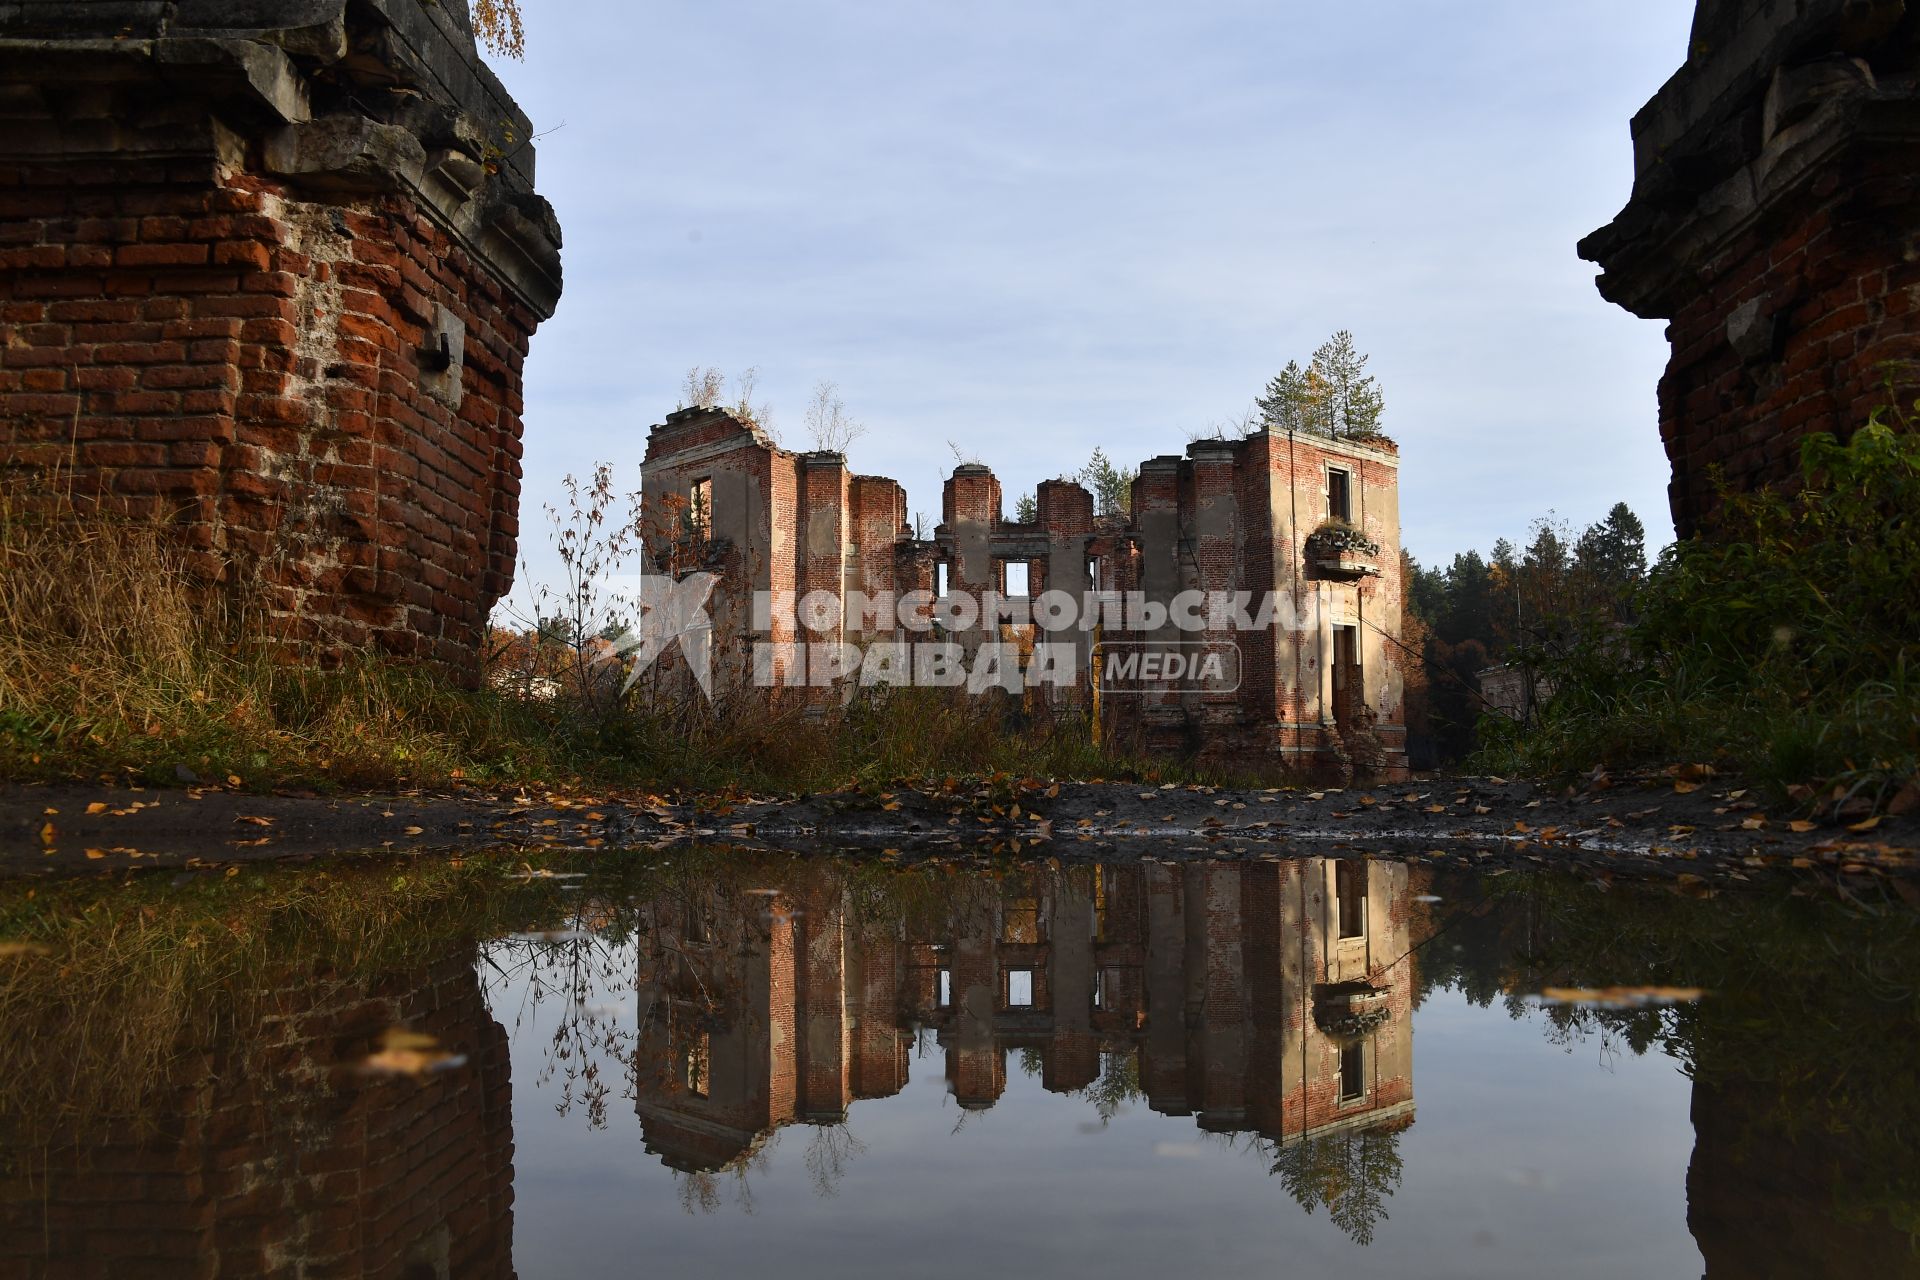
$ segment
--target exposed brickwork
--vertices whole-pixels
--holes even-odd
[[[1798,474],[1799,440],[1817,430],[1846,437],[1880,407],[1910,404],[1920,386],[1920,273],[1911,175],[1920,163],[1920,93],[1912,70],[1920,53],[1920,27],[1907,3],[1848,4],[1841,0],[1701,0],[1688,62],[1635,118],[1636,180],[1632,199],[1613,224],[1584,240],[1580,253],[1604,266],[1601,293],[1639,315],[1670,319],[1671,360],[1660,386],[1660,432],[1674,470],[1669,499],[1681,534],[1697,531],[1716,505],[1715,474],[1738,491],[1790,480]]]
[[[905,494],[891,479],[848,475],[840,455],[792,454],[719,409],[690,409],[673,414],[649,433],[644,492],[652,558],[661,568],[716,570],[715,634],[743,642],[717,659],[718,679],[746,680],[748,643],[769,642],[781,684],[817,669],[819,650],[844,640],[957,641],[970,651],[987,640],[1075,644],[1077,684],[1044,692],[1051,712],[1091,713],[1094,645],[1179,642],[1240,651],[1240,683],[1190,692],[1116,679],[1100,707],[1103,732],[1153,749],[1261,758],[1310,769],[1393,778],[1405,773],[1397,455],[1390,444],[1265,435],[1194,443],[1185,455],[1152,459],[1141,465],[1129,516],[1095,516],[1092,496],[1076,482],[1053,480],[1039,485],[1032,524],[1006,520],[999,480],[981,463],[958,466],[943,487],[941,523],[923,540],[907,526]],[[1209,612],[1200,632],[1183,631],[1171,618],[1150,631],[1128,630],[1124,620],[1064,633],[1038,633],[1031,624],[990,627],[984,618],[951,632],[909,628],[895,618],[852,617],[753,619],[749,606],[755,591],[803,604],[809,592],[899,597],[914,591],[1006,595],[1015,564],[1026,564],[1029,601],[1057,591],[1083,603],[1088,592],[1138,592],[1164,611],[1184,592],[1244,593],[1250,616],[1271,596],[1278,607],[1263,626],[1244,628]],[[1315,536],[1331,521],[1349,525],[1374,543],[1371,551],[1325,554]],[[701,492],[711,492],[710,528],[690,534],[673,519]],[[1336,675],[1332,662],[1342,628],[1349,633],[1353,670]],[[1336,518],[1329,475],[1345,476],[1345,517]],[[847,688],[803,692],[817,702],[847,697]]]
[[[182,1049],[160,1131],[146,1135],[131,1124],[118,1136],[54,1158],[44,1183],[21,1172],[0,1179],[0,1272],[28,1280],[117,1280],[124,1276],[238,1277],[347,1275],[399,1280],[425,1275],[512,1280],[513,1143],[507,1034],[489,1015],[471,963],[458,958],[426,971],[394,974],[369,988],[305,974],[268,998],[265,1012],[238,1027],[210,1019]],[[365,1078],[352,1069],[396,1023],[433,1036],[469,1061],[446,1075],[421,1081]]]
[[[194,41],[192,31],[164,27],[123,43],[123,56],[76,55],[45,39],[30,91],[7,98],[0,125],[0,471],[45,482],[79,503],[173,521],[201,581],[260,611],[274,635],[322,656],[366,646],[475,674],[488,611],[512,581],[517,548],[523,367],[533,330],[557,297],[557,229],[530,191],[531,156],[486,176],[488,141],[462,110],[519,115],[476,78],[479,103],[446,102],[446,87],[419,81],[417,99],[443,103],[431,126],[397,106],[415,69],[399,56],[414,46],[474,58],[459,8],[429,16],[416,0],[394,1],[336,16],[341,38],[384,47],[396,58],[378,91],[337,70],[318,80],[278,50],[272,30]],[[164,68],[191,57],[250,58],[258,73],[237,99],[219,71],[169,75]],[[34,21],[0,13],[0,37]],[[30,59],[35,47],[22,40],[4,56]],[[130,138],[113,128],[122,119],[146,125]]]
[[[642,1071],[637,1105],[649,1149],[673,1167],[704,1172],[722,1168],[759,1149],[771,1131],[795,1122],[832,1123],[855,1098],[887,1097],[905,1086],[915,1028],[931,1028],[944,1048],[945,1078],[957,1104],[975,1109],[993,1106],[1007,1088],[1007,1053],[1037,1050],[1045,1089],[1072,1093],[1100,1079],[1104,1055],[1135,1055],[1148,1106],[1219,1131],[1254,1131],[1278,1142],[1354,1125],[1404,1125],[1412,1118],[1412,997],[1407,868],[1395,863],[1353,863],[1366,896],[1359,935],[1341,938],[1334,861],[1313,858],[1290,864],[1093,867],[1015,877],[955,899],[938,920],[899,935],[897,920],[858,920],[832,880],[802,872],[773,897],[762,891],[715,902],[714,928],[691,941],[673,904],[656,911],[657,946],[641,959],[637,987],[650,1031],[640,1050],[643,1062],[676,1062],[672,1027],[691,992],[710,992],[710,1086],[700,1097],[677,1071]],[[1358,1040],[1364,1079],[1342,1083],[1342,1056],[1357,1040],[1322,1025],[1346,1010],[1353,990],[1387,1019]],[[1032,1002],[1014,1006],[1007,999],[1009,973],[1032,974]]]

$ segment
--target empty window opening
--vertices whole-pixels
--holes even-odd
[[[1097,972],[1096,978],[1094,1004],[1096,1009],[1103,1011],[1111,1011],[1118,1005],[1119,974],[1117,970],[1103,968]]]
[[[952,1004],[952,974],[950,969],[943,968],[938,971],[937,980],[937,1008],[950,1008]]]
[[[696,539],[705,540],[710,536],[712,517],[712,482],[710,477],[702,477],[692,482],[687,517],[689,531]]]
[[[1033,1006],[1033,971],[1029,969],[1009,969],[1006,974],[1006,996],[1005,1003],[1008,1008],[1029,1008]]]
[[[1010,598],[1021,598],[1030,595],[1030,563],[1025,561],[1008,561],[1004,568],[1005,581],[1004,594]]]
[[[1344,522],[1351,522],[1351,472],[1340,468],[1330,468],[1328,472],[1328,518]]]
[[[1033,944],[1041,941],[1038,900],[1030,896],[1009,899],[1004,908],[1002,941],[1009,943]]]
[[[688,1091],[695,1096],[706,1098],[709,1090],[709,1067],[710,1033],[701,1031],[686,1039],[683,1048],[683,1081]]]
[[[935,576],[934,593],[936,598],[943,599],[949,594],[950,586],[950,567],[946,561],[940,561],[935,564]]]
[[[1340,939],[1364,938],[1367,932],[1366,906],[1367,867],[1364,862],[1350,861],[1336,862],[1335,879],[1339,934]]]
[[[1363,1041],[1354,1041],[1342,1047],[1340,1056],[1338,1097],[1341,1102],[1345,1103],[1361,1100],[1366,1096],[1365,1061],[1365,1046]]]

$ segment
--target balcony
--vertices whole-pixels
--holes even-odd
[[[1305,557],[1309,571],[1316,576],[1351,580],[1369,576],[1379,576],[1380,545],[1357,527],[1343,522],[1329,521],[1309,534],[1305,543]]]

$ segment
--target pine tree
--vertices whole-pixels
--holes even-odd
[[[1374,377],[1363,373],[1370,357],[1359,352],[1350,331],[1340,330],[1316,349],[1308,374],[1319,385],[1314,389],[1318,400],[1316,414],[1325,434],[1338,438],[1367,438],[1381,435],[1380,422],[1383,411],[1383,396]]]
[[[1133,482],[1137,472],[1117,467],[1107,457],[1102,448],[1096,447],[1090,461],[1074,478],[1094,496],[1098,515],[1123,515],[1130,512]]]
[[[1289,361],[1285,369],[1268,384],[1265,393],[1255,400],[1262,424],[1268,431],[1285,432],[1300,432],[1312,430],[1312,410],[1314,394],[1308,375],[1296,361]]]
[[[1339,330],[1316,350],[1305,369],[1292,360],[1256,400],[1262,426],[1269,431],[1305,432],[1336,438],[1366,439],[1380,437],[1383,397],[1375,378],[1364,373],[1369,357],[1359,352],[1350,331]]]

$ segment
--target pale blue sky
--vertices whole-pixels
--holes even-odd
[[[540,573],[543,516],[563,474],[609,459],[635,481],[648,426],[673,407],[687,366],[755,367],[787,444],[804,448],[803,407],[815,382],[830,378],[870,432],[852,448],[855,469],[900,478],[914,507],[936,520],[953,438],[997,469],[1011,503],[1040,479],[1076,469],[1097,444],[1123,463],[1182,449],[1193,431],[1239,416],[1272,373],[1341,326],[1353,330],[1386,391],[1387,429],[1401,443],[1403,540],[1427,564],[1513,536],[1550,508],[1579,525],[1627,500],[1659,543],[1670,537],[1654,388],[1666,355],[1662,329],[1603,303],[1573,245],[1616,212],[1630,189],[1629,116],[1682,61],[1692,6],[1687,0],[1419,0],[949,3],[527,0],[528,58],[498,68],[541,132],[538,182],[565,226],[566,297],[534,341],[526,409],[526,550]]]

